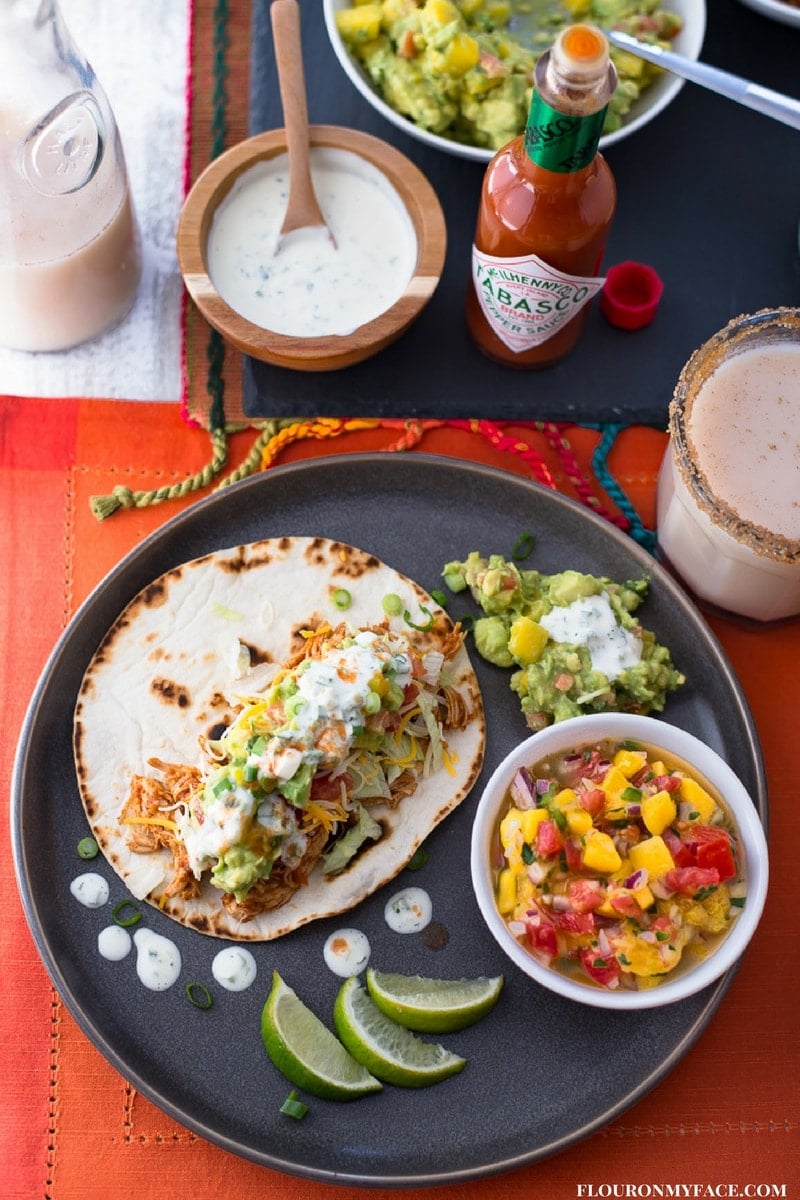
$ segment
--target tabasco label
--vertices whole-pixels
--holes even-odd
[[[572,276],[556,270],[536,255],[528,255],[514,258],[498,257],[482,253],[473,244],[472,255],[472,271],[473,283],[483,312],[494,333],[514,353],[520,353],[541,345],[572,319],[601,289],[605,281],[602,277]]]

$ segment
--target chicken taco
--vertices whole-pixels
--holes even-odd
[[[153,903],[170,917],[205,934],[252,942],[276,938],[312,920],[346,911],[399,873],[431,830],[467,796],[482,766],[485,726],[479,686],[463,643],[462,631],[420,586],[364,550],[324,538],[282,537],[215,552],[164,573],[134,598],[107,633],[85,673],[75,709],[74,750],[81,799],[95,840],[135,897]]]

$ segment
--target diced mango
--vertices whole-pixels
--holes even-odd
[[[644,61],[633,54],[626,51],[615,49],[613,56],[615,65],[620,76],[623,76],[629,79],[639,79],[643,74],[645,70],[645,65]]]
[[[698,818],[693,818],[703,823],[708,823],[717,807],[716,800],[694,779],[684,777],[679,790],[681,798],[690,804],[693,810],[698,813]]]
[[[577,802],[577,794],[573,788],[565,787],[558,792],[553,799],[552,804],[560,809],[564,810],[573,805]]]
[[[426,0],[423,10],[423,17],[434,23],[443,26],[459,19],[459,12],[455,5],[449,0]]]
[[[664,875],[676,865],[666,844],[660,835],[655,835],[632,846],[629,851],[630,864],[634,870],[647,870],[650,879]]]
[[[587,869],[608,875],[618,869],[621,864],[621,859],[612,839],[609,835],[600,831],[596,831],[587,837],[583,853],[583,864]]]
[[[581,807],[568,809],[565,815],[570,833],[579,837],[585,835],[592,828],[593,822],[590,814]]]
[[[609,820],[621,819],[626,816],[626,808],[621,799],[621,794],[628,786],[628,780],[621,770],[613,764],[599,785],[606,797],[605,804],[605,815]]]
[[[336,26],[343,39],[348,42],[368,42],[377,38],[380,32],[382,17],[382,8],[380,3],[364,3],[356,6],[338,10],[336,14]]]
[[[650,888],[646,884],[633,890],[633,895],[640,907],[645,911],[651,907],[655,902],[655,897]]]
[[[613,760],[613,765],[621,771],[627,780],[637,773],[646,764],[646,755],[642,752],[633,751],[628,749],[620,749],[616,753]]]
[[[641,813],[643,822],[651,834],[660,834],[673,823],[677,815],[677,809],[671,794],[663,789],[654,794],[644,797],[641,803]]]
[[[664,776],[669,773],[665,764],[660,760],[656,760],[650,764],[652,773],[654,777]]]
[[[505,868],[499,874],[498,879],[496,901],[499,912],[504,915],[512,912],[517,903],[516,874],[509,868]]]
[[[441,68],[444,72],[452,77],[459,77],[477,65],[480,55],[480,49],[477,41],[467,33],[458,32],[448,44],[441,57]]]
[[[510,626],[508,646],[509,652],[522,667],[539,661],[549,638],[547,630],[529,617],[523,616],[516,619]]]
[[[549,815],[546,809],[540,808],[523,810],[511,807],[502,820],[500,826],[500,838],[509,866],[518,870],[522,869],[522,848],[525,843],[530,845],[534,842],[539,824]]]
[[[511,6],[508,0],[489,0],[486,7],[487,16],[492,23],[498,26],[506,25],[510,19],[511,15]]]
[[[539,825],[549,816],[547,810],[543,808],[522,810],[522,829],[524,841],[529,844],[534,842]]]

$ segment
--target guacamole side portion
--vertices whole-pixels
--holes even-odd
[[[441,574],[453,592],[469,591],[485,615],[476,618],[473,631],[476,650],[483,658],[501,668],[512,669],[511,688],[518,695],[525,720],[532,730],[575,716],[601,711],[662,712],[668,695],[685,683],[685,675],[674,666],[669,648],[658,643],[653,633],[642,626],[635,613],[648,594],[649,580],[645,577],[621,583],[571,570],[549,575],[519,567],[499,554],[486,557],[473,550],[464,561],[447,562]]]

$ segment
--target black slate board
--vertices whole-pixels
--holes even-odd
[[[800,218],[800,133],[687,82],[672,104],[644,129],[609,148],[606,155],[617,180],[620,201],[603,265],[634,259],[653,265],[666,286],[655,323],[632,334],[611,328],[594,302],[584,335],[573,353],[552,368],[533,372],[504,368],[487,360],[469,341],[463,314],[471,244],[484,165],[432,150],[407,136],[370,108],[341,70],[328,41],[319,0],[302,0],[302,31],[311,123],[351,125],[386,139],[419,165],[437,191],[448,223],[448,249],[443,278],[431,303],[407,333],[375,358],[339,372],[299,373],[246,358],[244,370],[244,410],[250,417],[371,416],[640,423],[663,427],[674,382],[691,351],[736,314],[768,306],[800,304],[798,225]],[[800,96],[800,31],[770,21],[733,0],[710,0],[702,60],[789,95]],[[282,125],[267,0],[254,0],[249,132],[256,133]]]

